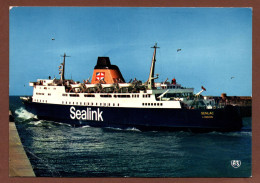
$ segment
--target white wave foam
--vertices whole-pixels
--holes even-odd
[[[67,126],[71,127],[71,125],[67,123],[58,122],[52,121],[48,121],[62,126]]]
[[[236,137],[237,136],[252,136],[252,132],[243,131],[233,132],[219,132],[213,131],[215,132],[211,132],[207,134],[215,135],[230,136]]]
[[[105,127],[105,128],[114,130],[123,131],[131,131],[140,132],[142,131],[134,127],[130,127],[125,129],[123,128],[109,127]]]
[[[25,120],[29,119],[32,119],[33,118],[37,119],[37,115],[35,115],[29,112],[25,109],[21,107],[22,108],[17,109],[15,112],[15,114],[19,117],[17,118],[27,119]]]
[[[130,128],[128,128],[125,130],[130,131],[140,132],[142,131],[134,127]]]
[[[81,128],[87,128],[92,127],[88,125],[84,125],[86,126],[82,126]]]
[[[28,123],[31,124],[32,124],[37,126],[41,124],[42,124],[42,120],[38,120],[40,121],[33,121]]]

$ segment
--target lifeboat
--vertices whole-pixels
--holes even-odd
[[[115,84],[111,83],[107,83],[109,84],[101,84],[102,88],[111,88],[115,87]]]
[[[86,86],[84,87],[89,88],[97,88],[99,84],[93,84],[89,83],[84,85]]]
[[[80,83],[74,83],[76,84],[71,84],[71,87],[74,88],[79,88],[83,85]]]
[[[119,88],[126,88],[133,87],[133,84],[131,83],[118,83]]]

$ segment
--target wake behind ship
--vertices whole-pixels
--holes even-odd
[[[40,119],[52,120],[79,126],[88,125],[96,127],[116,127],[123,128],[134,127],[143,130],[180,130],[207,131],[236,131],[241,129],[242,125],[242,120],[238,110],[235,106],[219,104],[218,101],[202,96],[201,93],[206,90],[203,86],[199,93],[194,94],[194,88],[186,88],[177,83],[175,78],[170,82],[166,81],[159,83],[154,82],[158,75],[154,76],[156,57],[157,44],[155,44],[154,49],[150,72],[148,79],[145,83],[136,79],[126,82],[117,66],[110,63],[109,57],[98,57],[97,63],[94,69],[91,82],[87,80],[82,83],[71,80],[65,79],[65,62],[66,54],[63,55],[63,63],[59,66],[60,74],[60,79],[38,79],[37,82],[30,82],[30,86],[33,86],[33,96],[29,97],[21,97],[27,110],[35,114]]]

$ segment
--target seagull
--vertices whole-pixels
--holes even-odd
[[[52,38],[52,40],[55,40],[55,38]]]
[[[177,49],[177,52],[181,51],[181,49]]]
[[[236,78],[232,76],[231,79]]]

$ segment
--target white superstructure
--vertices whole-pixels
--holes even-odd
[[[120,107],[143,108],[154,108],[158,107],[163,108],[181,108],[180,101],[164,101],[156,99],[155,94],[152,90],[140,91],[140,93],[96,93],[66,92],[65,86],[46,85],[41,85],[35,84],[33,92],[32,102],[47,103],[51,104],[70,105],[94,106],[111,107]],[[44,83],[49,83],[50,80],[38,80]]]

